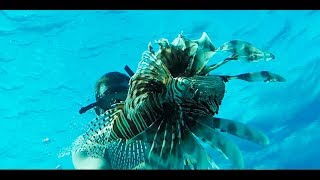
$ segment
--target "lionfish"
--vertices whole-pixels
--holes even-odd
[[[213,169],[219,168],[208,154],[203,145],[208,145],[221,152],[231,161],[235,168],[240,169],[244,167],[242,154],[237,145],[227,137],[226,133],[263,145],[269,144],[269,139],[263,132],[247,125],[236,121],[215,117],[218,113],[226,91],[225,84],[231,80],[237,79],[252,82],[285,82],[285,78],[271,72],[265,71],[232,75],[211,75],[209,73],[227,62],[236,61],[253,62],[274,60],[275,56],[271,53],[260,49],[247,42],[239,40],[228,41],[216,49],[205,31],[198,40],[191,40],[180,34],[171,43],[163,38],[156,42],[159,46],[159,50],[155,52],[150,42],[148,46],[148,50],[144,51],[136,72],[130,79],[128,93],[125,100],[114,104],[112,108],[90,122],[90,127],[84,136],[85,141],[84,148],[88,149],[90,156],[97,157],[102,157],[108,154],[113,168],[118,169]],[[211,57],[218,52],[226,52],[231,54],[226,59],[213,65],[207,65]]]

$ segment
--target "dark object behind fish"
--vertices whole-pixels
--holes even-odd
[[[112,104],[120,102],[125,100],[128,90],[130,77],[134,74],[132,70],[126,65],[125,67],[125,71],[127,72],[129,76],[119,72],[109,72],[99,78],[96,83],[95,88],[95,92],[96,102],[90,104],[86,106],[81,108],[79,111],[80,115],[91,109],[94,108],[97,115],[99,115],[104,112],[108,109],[110,109]]]

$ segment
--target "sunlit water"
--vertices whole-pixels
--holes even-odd
[[[91,111],[79,116],[78,109],[94,101],[94,84],[99,77],[107,72],[118,71],[125,73],[123,66],[128,65],[135,71],[143,51],[147,49],[148,43],[161,38],[172,40],[182,31],[188,38],[197,39],[205,31],[217,47],[230,40],[237,39],[248,41],[258,47],[274,53],[276,57],[275,61],[251,63],[232,62],[218,69],[213,73],[231,75],[266,70],[282,75],[288,80],[284,83],[251,83],[240,81],[233,81],[227,84],[227,93],[217,117],[221,117],[247,123],[266,132],[271,141],[269,147],[262,147],[247,141],[233,138],[242,150],[246,169],[313,169],[320,168],[319,144],[320,140],[320,111],[319,85],[320,57],[318,48],[320,43],[320,12],[314,11],[0,11],[0,125],[1,129],[0,150],[0,169],[73,169],[68,149],[71,144],[84,130],[85,126],[96,115]],[[228,168],[230,164],[221,154],[212,151],[212,156],[221,167]],[[218,55],[210,61],[214,63],[220,60]]]

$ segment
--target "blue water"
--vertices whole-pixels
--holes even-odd
[[[73,169],[69,148],[72,141],[83,132],[86,125],[96,115],[91,111],[79,116],[78,109],[94,101],[94,84],[99,77],[109,71],[119,71],[125,73],[123,67],[128,64],[135,72],[142,53],[146,49],[149,42],[163,38],[173,40],[182,30],[188,38],[195,39],[200,38],[202,32],[206,32],[217,47],[230,40],[239,39],[250,42],[256,46],[274,53],[276,57],[275,61],[253,63],[237,62],[227,64],[218,69],[215,74],[234,74],[266,70],[282,75],[288,80],[284,83],[251,83],[240,81],[233,81],[227,84],[227,93],[220,110],[219,117],[235,120],[249,124],[264,131],[270,139],[270,145],[264,148],[247,141],[234,138],[243,153],[246,169],[320,169],[319,147],[320,141],[320,95],[320,56],[319,52],[320,36],[320,12],[316,11],[0,11],[0,129],[0,169]],[[228,162],[221,155],[212,153],[217,163],[228,168]],[[214,56],[210,64],[220,60]]]

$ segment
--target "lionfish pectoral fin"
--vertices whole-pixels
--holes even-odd
[[[260,72],[246,73],[238,75],[232,76],[225,75],[224,77],[223,75],[220,77],[223,77],[229,80],[236,79],[242,80],[250,82],[286,82],[286,79],[283,77],[277,74],[267,71],[262,71]]]
[[[127,140],[127,145],[128,145],[136,141],[141,141],[145,143],[150,147],[146,153],[146,159],[145,164],[147,164],[153,168],[153,169],[157,169],[161,168],[161,165],[159,161],[161,161],[160,153],[163,141],[164,126],[164,122],[160,120],[156,121],[149,127],[145,130],[129,140]]]
[[[125,99],[126,111],[126,116],[130,119],[134,121],[137,117],[141,118],[141,112],[147,106],[152,109],[155,107],[159,108],[161,105],[166,99],[167,94],[165,93],[168,85],[172,82],[173,78],[170,72],[163,62],[155,56],[152,52],[148,51],[144,51],[141,59],[138,65],[136,73],[132,76],[129,82],[129,88],[126,100]],[[143,129],[147,128],[150,124],[143,123]],[[157,96],[159,98],[155,100]],[[138,131],[141,132],[142,130]],[[153,122],[155,121],[151,120]]]
[[[191,69],[192,72],[195,72],[195,74],[199,74],[208,62],[210,59],[215,53],[216,52],[200,49],[199,48],[194,58],[193,65]]]
[[[210,127],[211,128],[220,130],[222,132],[226,132],[233,135],[243,139],[246,139],[252,142],[262,145],[267,145],[269,144],[269,140],[267,136],[261,131],[258,130],[243,123],[231,120],[221,118],[217,118],[210,116],[206,116],[208,117],[199,118],[195,120]]]
[[[273,54],[266,51],[260,49],[256,47],[250,43],[245,41],[239,40],[233,40],[229,41],[220,46],[216,51],[226,51],[232,53],[237,56],[237,59],[246,60],[244,61],[251,62],[257,62],[261,60],[269,61],[270,60],[274,59],[275,57]]]
[[[189,49],[194,51],[194,58],[192,62],[189,66],[188,68],[192,75],[193,74],[199,74],[206,65],[211,58],[215,53],[215,48],[207,34],[204,31],[202,35],[200,38],[201,39],[191,41],[191,43],[189,44],[195,43],[197,44],[196,49]]]
[[[181,150],[182,148],[184,155],[185,162],[186,160],[189,164],[189,168],[196,169],[203,169],[201,170],[210,169],[219,169],[219,168],[211,159],[207,152],[198,141],[196,138],[196,135],[189,131],[190,132],[185,135]]]
[[[215,48],[212,42],[206,32],[203,32],[201,37],[197,40],[193,40],[193,42],[195,42],[201,47],[203,48],[201,49],[208,49],[210,51],[215,51]]]
[[[149,42],[148,47],[149,52],[152,52],[150,53],[155,54],[154,47],[153,49],[152,44],[153,43]]]
[[[155,44],[156,42],[159,46],[160,51],[163,49],[170,48],[170,44],[171,45],[168,40],[169,39],[163,38],[162,38],[158,40],[155,40]]]
[[[150,146],[142,141],[136,141],[132,142],[129,144],[126,143],[126,140],[120,139],[116,140],[114,140],[109,142],[108,148],[106,148],[108,155],[110,158],[110,162],[114,170],[115,169],[133,169],[138,167],[145,162],[146,157],[146,153],[150,148]]]
[[[192,128],[191,130],[200,140],[209,145],[213,148],[217,148],[219,150],[229,159],[230,159],[234,166],[238,169],[243,169],[244,165],[242,154],[238,146],[232,141],[226,137],[224,136],[219,132],[205,125],[198,122],[195,122],[195,124]]]
[[[182,34],[179,34],[177,38],[176,38],[171,42],[171,46],[173,46],[178,49],[183,51],[187,48],[184,37],[183,38]]]
[[[136,141],[142,141],[146,143],[152,144],[153,138],[157,131],[158,126],[159,128],[160,122],[161,121],[155,121],[152,125],[143,131],[132,138],[128,140],[127,139],[127,144],[130,144]]]
[[[230,56],[222,61],[219,62],[215,64],[213,64],[209,66],[204,67],[202,70],[201,74],[205,74],[206,75],[210,73],[212,71],[220,67],[228,62],[232,61],[233,60],[237,60],[238,58],[238,56],[234,54]]]
[[[92,157],[103,157],[104,155],[104,151],[106,147],[109,143],[109,139],[111,131],[112,131],[112,127],[115,121],[115,119],[119,118],[120,113],[123,111],[123,103],[117,103],[114,108],[109,109],[99,116],[90,121],[88,130],[83,134],[83,138],[85,143],[84,146]]]
[[[143,132],[129,140],[128,143],[130,143],[133,141],[139,140],[143,142],[148,144],[150,147],[146,153],[146,159],[145,163],[153,169],[183,169],[184,164],[183,153],[183,149],[179,143],[179,136],[178,129],[179,128],[175,127],[176,121],[166,122],[168,120],[160,119],[156,121],[156,122]]]
[[[166,99],[166,93],[165,93],[167,86],[171,82],[173,78],[170,73],[166,66],[153,54],[149,51],[143,51],[142,58],[138,65],[137,71],[131,78],[129,84],[129,88],[127,97],[125,102],[126,106],[126,114],[128,117],[128,119],[134,119],[133,115],[134,116],[142,110],[138,108],[144,108],[146,102],[153,98],[157,96],[159,97],[161,96],[160,100]],[[161,102],[158,101],[154,103],[160,105]],[[148,126],[143,127],[147,128]]]
[[[149,154],[149,162],[153,167],[157,167],[157,169],[183,169],[184,166],[183,155],[181,152],[181,144],[179,143],[179,139],[177,129],[174,125],[177,122],[173,121],[165,122],[165,120],[160,124],[156,134],[155,135],[152,143],[151,150]]]
[[[172,77],[170,72],[164,64],[163,64],[161,60],[157,59],[157,58],[153,53],[149,51],[145,51],[142,55],[142,59],[139,63],[137,73],[132,77],[140,79],[149,80],[160,82],[164,84],[165,85],[168,83],[169,79],[172,79]]]
[[[151,170],[152,169],[151,165],[146,162],[143,162],[139,164],[133,168],[131,169],[136,170]]]

